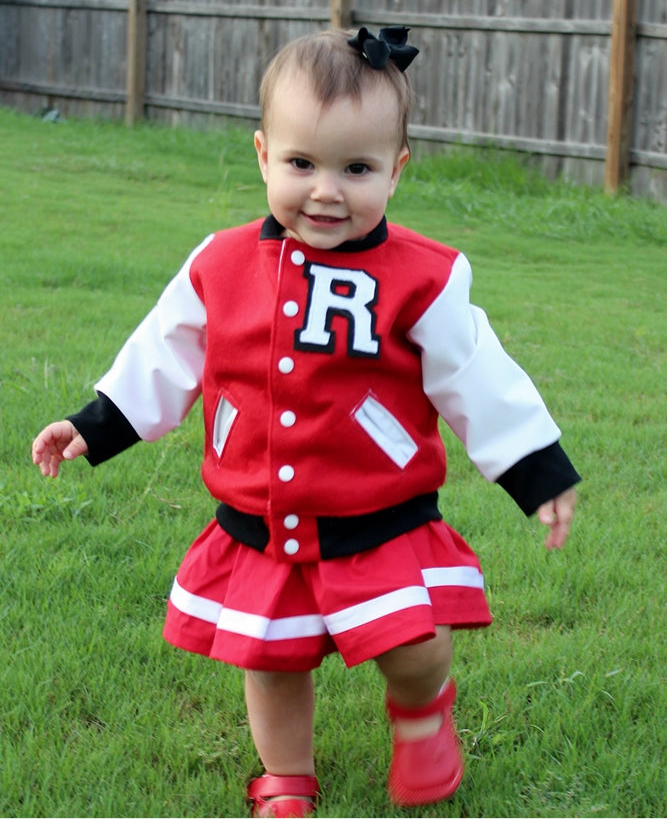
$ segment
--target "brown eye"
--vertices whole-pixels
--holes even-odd
[[[365,174],[370,170],[368,166],[364,163],[353,163],[348,166],[347,171],[351,175],[359,176]]]
[[[308,170],[312,168],[312,163],[302,158],[296,157],[292,159],[291,158],[290,162],[295,169],[300,170]]]

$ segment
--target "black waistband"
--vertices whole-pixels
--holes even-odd
[[[321,558],[325,560],[353,554],[373,548],[431,521],[441,520],[441,515],[438,509],[438,492],[418,496],[400,504],[363,515],[340,517],[317,517],[317,524]],[[220,526],[236,540],[262,552],[266,549],[271,535],[263,517],[241,512],[222,502],[216,512],[216,518]]]

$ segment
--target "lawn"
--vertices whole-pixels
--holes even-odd
[[[92,385],[194,246],[209,232],[263,215],[267,208],[249,131],[204,132],[81,121],[47,123],[0,108],[0,233],[2,313],[0,325],[0,513],[3,537],[0,543],[0,816],[245,816],[244,783],[261,771],[245,720],[241,671],[172,649],[160,637],[166,599],[181,556],[216,508],[200,481],[201,426],[198,405],[179,429],[154,445],[142,444],[94,471],[83,461],[66,465],[58,481],[44,480],[30,461],[30,442],[43,425],[76,410],[93,396]],[[584,478],[572,537],[562,552],[547,552],[539,523],[525,518],[498,487],[485,483],[446,428],[450,470],[440,503],[447,520],[467,537],[482,560],[495,625],[482,632],[458,633],[453,672],[460,686],[456,714],[468,762],[463,784],[452,801],[415,810],[397,809],[386,799],[385,780],[390,751],[381,680],[372,664],[347,670],[334,655],[317,671],[317,765],[324,793],[318,816],[499,816],[665,816],[666,793],[665,510],[667,207],[545,180],[512,157],[457,150],[446,156],[416,156],[405,173],[388,217],[464,251],[473,263],[473,300],[485,307],[505,347],[533,376],[563,431],[563,444]]]

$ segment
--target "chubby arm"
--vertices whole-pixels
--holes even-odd
[[[65,420],[49,425],[38,435],[33,444],[33,460],[45,476],[56,477],[62,460],[71,460],[83,454],[92,465],[96,465],[123,451],[139,440],[155,440],[174,428],[182,421],[200,392],[205,348],[206,318],[205,310],[190,281],[190,267],[195,257],[210,241],[210,236],[191,255],[160,297],[158,303],[127,340],[110,369],[95,386],[99,397]]]
[[[539,510],[539,518],[551,527],[547,547],[559,547],[565,540],[574,508],[574,493],[570,488],[581,479],[559,444],[560,433],[536,387],[522,368],[506,353],[492,329],[484,312],[468,301],[472,276],[468,260],[461,253],[455,261],[447,284],[410,331],[410,338],[421,348],[424,390],[439,413],[465,445],[468,456],[487,480],[499,483],[528,516]]]
[[[37,465],[45,477],[58,477],[60,463],[64,460],[73,460],[78,456],[86,454],[88,450],[88,444],[69,420],[65,420],[52,423],[43,429],[33,441],[32,450],[33,463]]]
[[[483,310],[470,303],[469,294],[472,278],[470,266],[465,256],[459,254],[454,263],[447,283],[410,331],[410,337],[421,349],[424,390],[439,413],[463,443],[471,460],[487,480],[495,481],[516,463],[531,453],[548,447],[559,439],[560,432],[532,381],[502,347]]]
[[[210,237],[193,251],[179,272],[165,289],[156,305],[131,335],[118,354],[111,368],[94,386],[99,395],[105,396],[141,439],[147,441],[156,440],[180,424],[200,393],[206,345],[206,310],[191,282],[190,273],[192,263],[213,237]]]
[[[119,353],[111,368],[95,386],[98,397],[73,416],[46,426],[34,440],[32,450],[33,461],[45,476],[57,477],[61,462],[85,455],[91,464],[95,465],[119,453],[139,440],[155,440],[178,425],[184,418],[200,392],[205,348],[206,312],[190,281],[190,268],[194,259],[213,237],[209,237],[191,253],[177,276],[168,285],[153,309],[132,334]]]

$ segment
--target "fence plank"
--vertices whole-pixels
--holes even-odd
[[[143,118],[144,110],[147,33],[146,0],[129,0],[127,31],[127,83],[126,88],[127,96],[125,114],[125,124],[131,127],[136,121]]]
[[[352,21],[351,4],[351,0],[331,0],[330,11],[330,20],[332,28],[350,28]]]
[[[612,16],[612,29],[610,50],[607,143],[604,184],[607,191],[613,193],[626,181],[629,175],[632,92],[634,76],[635,32],[636,20],[636,0],[614,0]]]

